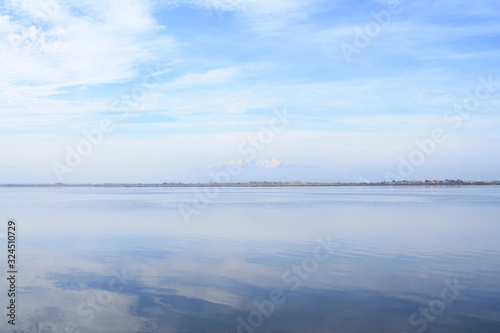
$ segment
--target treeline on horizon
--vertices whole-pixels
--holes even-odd
[[[215,187],[269,187],[302,186],[388,186],[415,185],[419,186],[452,185],[500,185],[500,181],[463,181],[459,179],[454,180],[447,179],[443,180],[396,180],[380,182],[339,182],[331,183],[294,181],[290,182],[272,181],[257,181],[241,182],[219,183],[184,183],[180,182],[148,183],[108,183],[66,184],[62,183],[48,184],[2,184],[1,187]]]

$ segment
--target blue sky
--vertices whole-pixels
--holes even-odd
[[[98,128],[102,119],[111,119],[114,127],[81,163],[63,176],[69,181],[127,181],[134,182],[167,181],[170,172],[241,159],[237,149],[240,143],[267,127],[276,110],[285,110],[294,116],[292,122],[258,153],[257,159],[273,157],[299,164],[314,165],[331,171],[329,181],[384,180],[388,172],[408,179],[453,178],[488,180],[500,179],[499,93],[500,89],[500,2],[491,0],[468,1],[414,1],[224,0],[116,1],[27,0],[23,1],[0,1],[0,113],[0,165],[50,173],[56,182],[54,162],[64,165],[69,147],[75,149],[85,137],[83,132]],[[421,148],[415,143],[431,139],[434,129],[442,129],[447,137],[408,172],[398,172],[398,168]],[[450,110],[476,96],[476,89],[484,80],[494,82],[481,90],[489,93],[464,116]],[[346,58],[346,44],[356,50]],[[374,17],[378,16],[387,19],[380,24]]]

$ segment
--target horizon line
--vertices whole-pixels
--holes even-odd
[[[296,181],[261,181],[233,182],[223,183],[219,182],[201,183],[168,182],[158,183],[67,183],[36,183],[22,184],[18,183],[6,184],[0,184],[0,187],[266,187],[311,186],[406,186],[440,186],[477,185],[500,185],[500,180],[478,181],[468,181],[446,179],[444,180],[396,180],[376,182],[318,182]]]

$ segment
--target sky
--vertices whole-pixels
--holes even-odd
[[[393,179],[431,179],[500,180],[500,2],[493,0],[464,1],[438,0],[343,0],[133,0],[127,1],[77,0],[0,0],[0,167],[2,183],[30,172],[30,176],[49,182],[169,182],[178,171],[201,170],[208,166],[235,160],[274,158],[321,171],[318,181],[379,181]],[[301,180],[308,171],[297,167],[297,180]]]

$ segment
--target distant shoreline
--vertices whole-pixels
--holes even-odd
[[[472,181],[450,180],[427,180],[423,181],[398,181],[384,182],[362,183],[339,183],[301,182],[300,181],[290,182],[280,182],[258,181],[235,183],[165,183],[157,184],[127,183],[112,183],[90,184],[64,184],[60,183],[52,184],[0,184],[1,188],[20,187],[304,187],[327,186],[459,186],[482,185],[500,185],[500,181]]]

